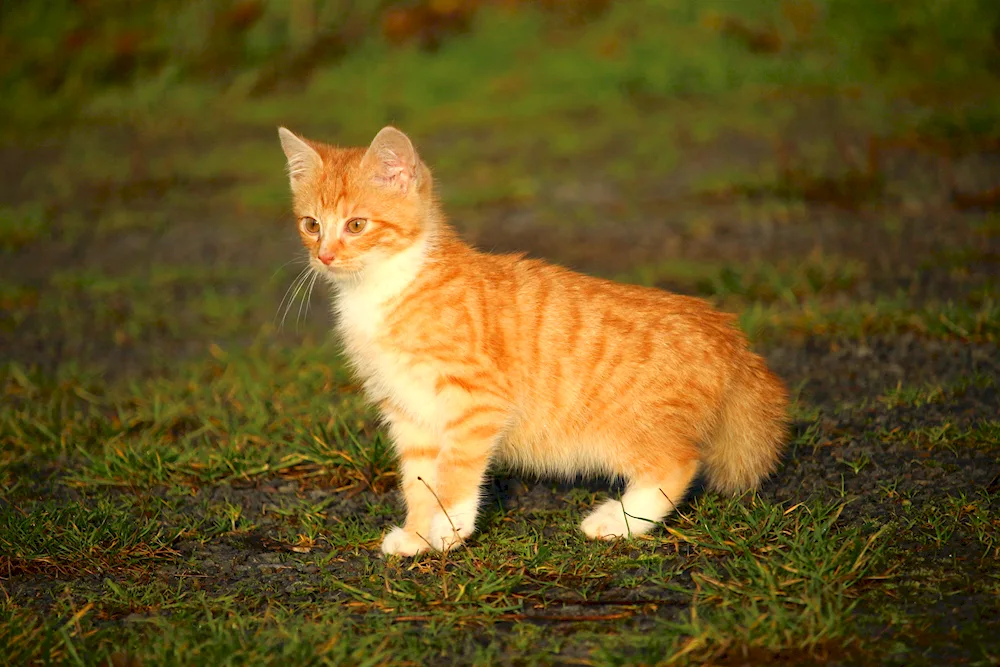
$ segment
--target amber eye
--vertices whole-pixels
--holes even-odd
[[[360,218],[355,218],[348,221],[345,226],[347,231],[353,234],[359,234],[366,228],[367,220]]]
[[[300,221],[301,229],[307,234],[313,236],[318,235],[320,231],[320,224],[315,218],[309,217],[303,217]]]

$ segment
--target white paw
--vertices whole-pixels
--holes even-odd
[[[636,533],[636,526],[632,526],[631,532],[629,529],[632,518],[627,521],[621,502],[614,500],[610,500],[601,505],[583,520],[581,527],[584,533],[591,539],[598,539],[611,540],[629,536]]]
[[[429,541],[434,548],[443,551],[449,550],[459,545],[474,532],[477,512],[478,500],[473,499],[458,504],[447,513],[440,511],[436,513],[431,522]]]
[[[429,548],[427,541],[414,533],[408,532],[400,527],[394,527],[385,537],[381,545],[381,552],[387,555],[397,555],[407,557],[413,556],[428,550]]]

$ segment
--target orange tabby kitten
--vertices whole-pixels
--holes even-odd
[[[381,545],[385,554],[413,555],[429,549],[449,550],[473,533],[486,467],[496,460],[524,469],[555,475],[594,474],[621,476],[629,483],[621,500],[607,500],[581,522],[587,537],[609,539],[645,533],[677,506],[702,467],[712,488],[731,493],[753,487],[775,468],[786,434],[786,390],[749,347],[730,315],[717,312],[702,300],[586,276],[522,256],[484,254],[464,244],[447,224],[435,195],[432,178],[406,134],[386,126],[366,148],[340,148],[301,139],[283,127],[278,131],[287,160],[299,230],[313,270],[335,285],[339,334],[368,397],[380,407],[401,463],[401,485],[408,509],[405,524],[388,532]]]

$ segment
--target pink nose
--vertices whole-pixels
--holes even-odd
[[[318,258],[322,263],[326,265],[330,265],[335,259],[335,255],[331,252],[322,252],[318,254]]]

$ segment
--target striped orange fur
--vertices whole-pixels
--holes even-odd
[[[589,474],[622,476],[629,483],[621,500],[607,500],[582,521],[588,537],[607,539],[645,533],[679,504],[700,469],[713,488],[730,493],[753,487],[774,469],[786,437],[787,392],[735,326],[733,316],[717,312],[702,300],[591,277],[518,255],[488,255],[464,244],[447,224],[435,195],[432,177],[405,134],[387,126],[367,148],[339,148],[302,139],[283,128],[279,132],[288,163],[296,216],[312,268],[334,285],[339,335],[368,397],[380,406],[400,460],[401,486],[407,505],[406,523],[385,535],[382,548],[386,554],[412,555],[427,549],[449,549],[473,533],[483,479],[491,462],[502,461],[522,469],[557,475]]]

